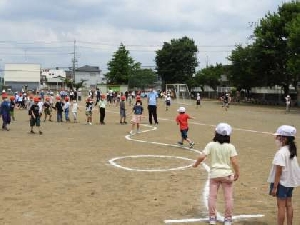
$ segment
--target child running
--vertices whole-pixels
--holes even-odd
[[[140,98],[137,98],[136,102],[132,110],[133,115],[132,116],[131,122],[132,126],[131,127],[130,135],[133,135],[134,133],[134,129],[136,124],[137,130],[136,134],[137,133],[140,133],[140,123],[142,118],[143,110],[144,110]]]
[[[185,113],[186,111],[185,107],[181,107],[177,110],[179,113],[179,114],[176,118],[177,125],[181,126],[180,127],[181,136],[182,140],[177,143],[181,146],[183,146],[183,142],[186,141],[189,143],[189,147],[191,148],[196,144],[188,138],[188,129],[189,131],[188,123],[188,119],[194,119],[194,117],[192,117]]]
[[[281,125],[277,130],[275,134],[275,141],[276,145],[279,149],[276,153],[272,163],[272,167],[268,179],[269,184],[270,182],[270,193],[268,193],[274,197],[277,197],[277,225],[283,225],[285,220],[285,214],[287,217],[287,225],[292,225],[293,221],[293,214],[292,197],[293,191],[295,187],[300,186],[300,170],[297,159],[297,148],[295,142],[296,128],[288,125]]]
[[[34,97],[34,105],[32,105],[29,111],[29,112],[31,116],[30,122],[30,126],[31,128],[30,133],[35,134],[34,130],[33,129],[34,126],[38,127],[39,131],[39,134],[42,135],[42,132],[40,128],[40,118],[41,114],[40,112],[40,108],[38,104],[40,101],[40,99],[36,97],[35,99]]]
[[[126,119],[126,109],[125,102],[126,98],[123,94],[121,97],[120,108],[120,124],[125,125],[123,124],[127,124]]]
[[[230,125],[226,123],[221,123],[217,125],[215,131],[215,135],[212,142],[209,142],[206,146],[204,150],[197,159],[193,166],[196,167],[210,155],[211,160],[211,166],[209,174],[210,179],[209,194],[208,202],[209,212],[209,224],[213,225],[216,224],[217,219],[216,214],[216,205],[217,195],[220,185],[224,191],[225,201],[225,218],[224,225],[232,225],[233,198],[233,181],[236,181],[239,177],[239,167],[237,161],[237,153],[235,147],[230,142],[230,136],[232,132],[232,129]]]

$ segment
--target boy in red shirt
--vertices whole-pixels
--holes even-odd
[[[177,143],[181,146],[182,146],[184,141],[187,141],[189,143],[189,147],[192,148],[195,144],[194,142],[189,139],[187,135],[188,131],[188,119],[194,119],[194,117],[192,117],[185,113],[186,110],[185,107],[181,107],[177,110],[179,113],[179,114],[176,118],[177,125],[180,125],[180,129],[182,140]]]

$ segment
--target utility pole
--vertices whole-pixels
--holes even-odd
[[[74,83],[75,81],[75,72],[77,60],[76,57],[76,40],[74,40],[74,48],[72,53],[70,54],[73,54],[72,65],[72,79]]]

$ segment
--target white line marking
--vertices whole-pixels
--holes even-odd
[[[130,155],[132,156],[127,156],[112,158],[114,159],[109,160],[109,163],[114,166],[122,169],[130,171],[147,172],[161,172],[172,171],[183,170],[187,168],[191,167],[195,160],[184,157],[173,156],[157,155]],[[126,167],[116,163],[115,161],[128,158],[148,158],[146,157],[155,158],[173,158],[180,159],[188,161],[193,161],[193,163],[186,166],[177,167],[173,168],[165,169],[142,169],[132,168]]]

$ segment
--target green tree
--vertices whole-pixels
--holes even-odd
[[[170,43],[164,42],[162,49],[157,51],[155,59],[156,65],[157,74],[162,78],[163,85],[170,83],[187,83],[188,80],[193,77],[193,74],[195,74],[195,69],[198,65],[197,58],[197,53],[198,51],[194,41],[186,37],[179,39],[172,39]]]
[[[198,86],[200,86],[202,90],[205,85],[209,86],[214,90],[218,89],[217,88],[217,86],[219,86],[221,82],[220,81],[221,75],[224,75],[226,70],[224,66],[222,64],[218,64],[215,66],[211,66],[204,68],[196,73],[195,80]]]
[[[260,52],[256,50],[254,46],[250,45],[243,47],[239,44],[228,58],[232,63],[230,67],[230,71],[228,74],[228,78],[233,86],[236,86],[238,90],[244,89],[248,91],[253,87],[258,86],[263,86],[267,83],[258,75],[257,68],[260,68],[261,64],[258,60],[258,57],[255,55]]]
[[[140,68],[140,64],[135,62],[130,55],[130,53],[121,42],[119,49],[113,54],[112,60],[108,62],[108,71],[109,71],[106,75],[107,80],[109,85],[110,84],[127,84],[129,76],[131,75],[133,70]]]
[[[135,69],[129,77],[129,81],[128,82],[129,88],[132,88],[137,87],[143,90],[151,85],[152,87],[157,79],[157,76],[155,72],[151,69]]]
[[[294,2],[285,3],[278,8],[278,12],[273,14],[269,13],[263,18],[260,21],[260,25],[254,30],[255,37],[255,41],[253,45],[261,52],[257,55],[258,61],[262,63],[260,71],[263,76],[264,76],[268,86],[279,85],[283,87],[285,94],[289,93],[289,85],[293,83],[297,78],[295,74],[291,73],[291,68],[295,59],[295,49],[291,48],[291,44],[289,44],[289,40],[292,34],[294,29],[298,29],[292,24],[297,24],[296,21],[300,12],[300,3],[293,1]],[[299,47],[299,41],[297,45]]]

